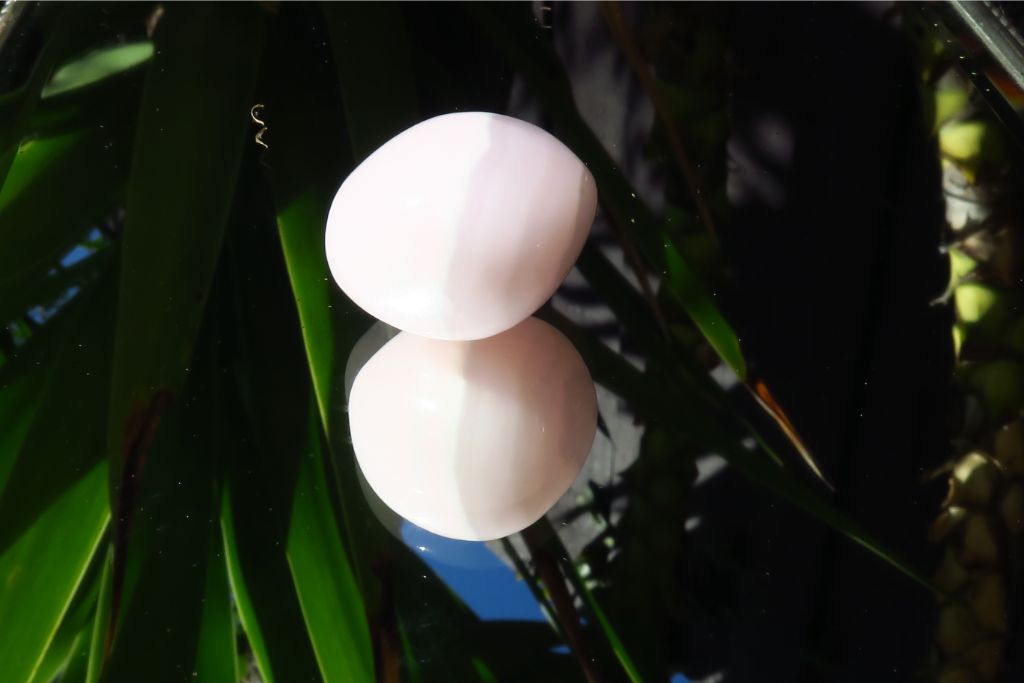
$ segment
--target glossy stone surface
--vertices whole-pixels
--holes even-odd
[[[364,365],[353,383],[349,404],[350,425],[355,454],[367,482],[386,505],[418,526],[446,537],[468,540],[489,540],[515,533],[538,519],[564,494],[578,474],[590,450],[596,432],[596,395],[594,385],[580,356],[564,336],[548,324],[531,317],[507,332],[486,339],[462,342],[440,341],[401,332]]]
[[[328,262],[335,280],[357,305],[390,325],[422,336],[453,340],[479,339],[507,330],[533,313],[553,294],[577,258],[594,219],[597,198],[593,179],[581,161],[561,142],[538,127],[510,117],[484,112],[465,112],[434,117],[403,132],[375,151],[347,177],[335,197],[328,218],[325,241]]]

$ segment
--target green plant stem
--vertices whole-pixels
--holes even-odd
[[[644,680],[624,644],[592,593],[586,586],[568,552],[554,528],[545,516],[527,530],[555,544],[554,561],[561,566],[562,572],[578,596],[592,613],[616,658],[619,662],[631,683],[644,683]],[[524,538],[528,537],[524,531]]]

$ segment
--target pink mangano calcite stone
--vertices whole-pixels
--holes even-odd
[[[590,451],[596,432],[596,391],[583,361],[568,340],[550,325],[530,317],[506,332],[482,340],[458,342],[431,339],[403,332],[383,346],[359,372],[352,387],[349,403],[350,428],[356,457],[365,479],[383,502],[403,517],[431,532],[456,539],[490,540],[518,532],[538,519],[569,489]]]
[[[359,165],[343,183],[332,203],[326,229],[326,254],[333,277],[348,296],[370,314],[399,329],[432,338],[452,340],[480,339],[507,330],[533,313],[554,293],[579,255],[596,213],[595,183],[585,166],[566,146],[545,131],[526,122],[493,113],[469,112],[439,116],[413,126],[384,144]]]

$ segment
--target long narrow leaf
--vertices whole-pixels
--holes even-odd
[[[278,540],[273,511],[267,508],[262,477],[246,477],[239,466],[231,476],[239,488],[226,490],[222,505],[221,520],[225,557],[232,590],[241,623],[253,653],[257,667],[265,683],[314,680],[320,675],[293,585],[283,547]]]
[[[100,591],[101,569],[100,553],[96,553],[91,566],[87,571],[63,619],[33,677],[32,683],[51,683],[61,671],[68,668],[72,659],[82,656],[87,657],[87,641],[92,629],[92,623]]]
[[[153,54],[153,44],[149,41],[139,41],[95,50],[59,67],[41,92],[41,98],[45,99],[68,93],[74,90],[85,87],[135,68],[149,60]]]
[[[109,518],[106,490],[106,465],[101,463],[62,495],[0,556],[0,680],[12,683],[27,683],[41,664],[46,651],[99,543]],[[54,543],[54,539],[62,539],[62,543]]]
[[[352,595],[358,595],[358,587],[334,520],[334,513],[328,498],[319,421],[316,416],[315,403],[311,395],[309,431],[307,446],[309,453],[301,462],[288,535],[287,554],[299,599],[324,680],[328,683],[369,683],[374,680],[372,654],[369,631],[361,605],[352,603]]]
[[[149,67],[143,92],[127,199],[127,223],[122,241],[122,270],[109,431],[113,484],[119,486],[124,457],[139,457],[130,454],[133,429],[143,428],[145,419],[128,424],[129,416],[149,414],[155,396],[179,391],[188,366],[228,216],[238,170],[257,69],[256,57],[261,31],[261,10],[253,5],[190,4],[168,5],[153,37],[157,52]]]
[[[107,551],[104,558],[96,610],[88,644],[88,661],[82,680],[86,683],[98,683],[105,653],[105,647],[106,627],[110,619],[113,554],[112,548],[107,543]]]
[[[61,672],[77,668],[89,655],[89,639],[92,634],[92,627],[102,579],[102,560],[100,554],[96,553],[77,592],[47,650],[32,680],[33,683],[50,683],[61,673],[61,680],[71,680]]]
[[[237,651],[230,592],[218,526],[212,526],[206,572],[206,581],[203,593],[203,612],[199,632],[194,679],[203,683],[216,683],[232,680],[237,670]]]

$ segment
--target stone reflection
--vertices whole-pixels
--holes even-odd
[[[546,323],[531,317],[507,332],[483,340],[459,342],[428,339],[402,332],[385,343],[390,332],[376,327],[355,346],[346,371],[351,432],[357,460],[369,486],[392,511],[423,528],[446,537],[468,540],[489,540],[517,532],[543,515],[569,488],[589,453],[596,430],[596,401],[594,385],[580,356],[564,336]],[[380,349],[364,362],[377,345]]]

